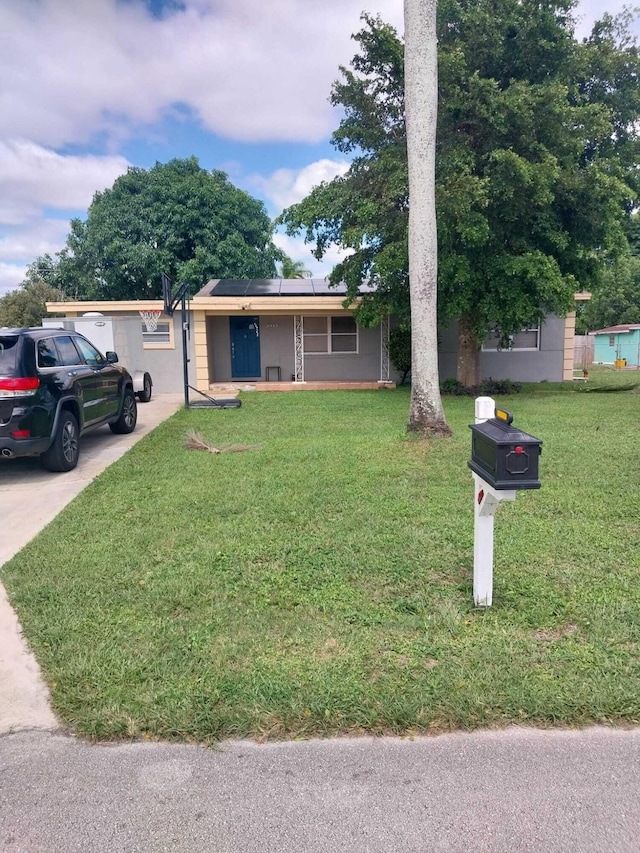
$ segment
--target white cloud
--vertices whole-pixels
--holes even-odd
[[[163,17],[153,17],[143,0],[22,0],[15,2],[1,1],[0,30],[5,36],[0,59],[0,136],[25,138],[56,148],[72,143],[83,143],[105,133],[115,142],[155,122],[178,105],[191,109],[206,129],[222,137],[247,141],[280,140],[318,142],[335,127],[335,117],[327,98],[340,64],[348,64],[357,47],[349,37],[361,27],[360,14],[363,8],[403,30],[403,5],[401,0],[190,0],[167,10]],[[583,0],[575,11],[586,23],[602,14],[601,0]],[[614,13],[621,9],[625,0],[610,0],[606,7]]]
[[[63,248],[69,229],[69,220],[65,219],[45,218],[35,218],[32,222],[23,227],[6,229],[0,236],[0,258],[9,262],[32,260],[39,256],[47,253],[53,254]]]
[[[277,170],[268,176],[253,175],[249,177],[247,183],[251,186],[258,188],[261,192],[272,204],[275,211],[279,213],[285,208],[300,201],[308,195],[313,188],[324,181],[328,182],[338,175],[344,175],[349,167],[348,161],[338,161],[327,159],[321,159],[297,170],[284,168]]]
[[[345,174],[349,167],[349,162],[321,159],[299,169],[279,169],[267,176],[254,174],[248,178],[247,183],[258,190],[269,201],[274,213],[278,214],[285,208],[302,200],[313,188],[323,181],[330,181],[336,176]],[[329,247],[322,260],[318,262],[311,253],[313,246],[305,243],[302,237],[292,237],[277,231],[274,236],[274,243],[295,261],[301,261],[314,278],[326,278],[333,268],[344,256],[343,251],[336,246]]]
[[[624,7],[634,6],[624,0],[609,0],[611,1],[603,5],[602,0],[581,0],[573,12],[575,18],[577,23],[576,28],[576,38],[581,39],[589,36],[594,22],[602,18],[606,12],[614,16],[614,17],[622,12]],[[635,20],[630,29],[637,35],[640,35],[640,19],[636,11]]]
[[[342,251],[338,246],[330,246],[321,261],[317,261],[311,254],[313,246],[309,244],[305,244],[302,238],[293,237],[277,232],[274,236],[274,243],[288,255],[293,261],[301,261],[314,278],[324,278],[328,276],[338,262],[343,259],[346,255],[351,254],[351,250]]]
[[[62,155],[34,143],[21,140],[0,141],[0,225],[16,225],[25,223],[44,206],[64,210],[75,209],[82,210],[88,207],[95,192],[111,186],[116,178],[125,172],[130,164],[121,156]]]
[[[17,265],[0,262],[0,298],[8,292],[17,288],[24,278],[26,273],[26,266]]]
[[[69,229],[69,212],[85,213],[95,192],[111,186],[116,178],[125,172],[129,164],[125,158],[118,156],[62,155],[31,142],[16,140],[0,141],[0,291],[14,288],[24,279],[24,265],[45,253],[53,254],[63,248]],[[62,211],[58,219],[51,212],[56,210]]]
[[[129,125],[153,124],[176,103],[191,107],[207,129],[227,138],[256,141],[281,140],[318,141],[332,131],[335,121],[327,97],[339,65],[348,63],[356,48],[349,36],[360,28],[359,16],[363,5],[400,27],[402,23],[402,2],[394,0],[296,0],[190,0],[160,19],[152,16],[142,2],[47,0],[23,0],[19,3],[0,3],[0,31],[7,35],[0,58],[0,136],[28,138],[53,147],[90,140],[100,133],[121,135]]]
[[[85,212],[95,192],[109,186],[129,165],[123,157],[63,153],[66,145],[79,152],[92,142],[105,140],[114,153],[123,139],[151,132],[153,124],[176,108],[196,117],[205,129],[225,138],[249,142],[317,142],[326,139],[338,122],[327,98],[341,63],[347,65],[358,47],[349,37],[361,27],[359,17],[363,8],[403,30],[402,0],[186,0],[154,18],[144,0],[0,0],[0,32],[5,36],[0,61],[0,290],[20,283],[25,269],[17,264],[62,247],[69,222],[51,218],[52,208],[66,217],[72,211]],[[269,200],[275,213],[304,197],[315,184],[346,172],[347,163],[326,159],[300,169],[278,169],[268,176],[253,175],[248,182]],[[602,14],[601,0],[585,0],[576,8],[587,32],[591,21]],[[245,151],[239,146],[238,155],[237,175],[246,173]],[[624,6],[624,0],[610,0],[606,8],[614,14]],[[308,247],[295,260],[311,258]],[[330,269],[333,259],[320,265]]]

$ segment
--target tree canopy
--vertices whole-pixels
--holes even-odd
[[[46,301],[57,301],[63,298],[62,290],[58,287],[56,262],[47,254],[28,266],[25,278],[21,285],[14,290],[10,291],[0,298],[0,326],[13,327],[20,327],[39,326],[43,317],[47,316]]]
[[[128,299],[159,298],[161,294],[161,273],[165,272],[175,281],[190,283],[197,290],[210,278],[254,278],[273,277],[282,253],[272,242],[272,224],[262,203],[232,185],[222,171],[205,171],[193,157],[188,159],[175,159],[165,164],[157,163],[152,169],[132,168],[116,180],[112,188],[95,194],[85,221],[73,219],[65,249],[57,256],[56,277],[68,296],[81,299]]]
[[[300,279],[310,277],[311,275],[310,271],[305,266],[303,261],[295,261],[284,253],[283,255],[277,269],[277,273],[280,278],[287,279]]]
[[[555,312],[561,314],[572,308],[574,291],[594,287],[606,262],[625,248],[624,222],[637,196],[640,99],[638,48],[628,35],[629,18],[605,15],[590,37],[579,44],[573,36],[572,0],[440,0],[438,5],[439,97],[436,184],[439,251],[438,287],[440,324],[457,318],[460,330],[458,377],[466,384],[476,384],[479,346],[485,338],[496,333],[505,338]],[[409,315],[407,224],[409,204],[404,99],[403,45],[392,28],[376,18],[364,16],[364,28],[354,36],[360,50],[332,88],[331,101],[345,112],[332,142],[340,151],[355,155],[348,173],[314,189],[306,199],[282,213],[289,234],[303,232],[319,258],[333,242],[354,250],[332,271],[332,281],[345,280],[354,295],[361,280],[377,284],[377,292],[363,303],[360,320],[373,323],[389,309],[406,321]]]
[[[46,302],[57,301],[63,296],[60,291],[43,281],[26,281],[18,288],[9,292],[0,298],[0,327],[25,327],[41,325],[42,318],[47,316]]]
[[[592,293],[592,298],[580,306],[576,322],[576,331],[583,333],[620,324],[636,324],[640,322],[640,214],[636,214],[631,217],[627,231],[629,242],[629,253],[605,265],[602,275]]]

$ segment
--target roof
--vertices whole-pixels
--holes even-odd
[[[211,297],[281,297],[302,296],[306,297],[329,296],[346,296],[347,292],[346,284],[340,283],[334,286],[325,279],[299,278],[301,279],[256,279],[252,280],[232,279],[225,279],[211,280],[196,294],[194,298]],[[359,289],[359,294],[373,292],[373,288],[362,284]]]
[[[593,331],[589,333],[593,335],[600,334],[605,334],[628,333],[632,331],[640,329],[640,324],[619,324],[621,325],[616,325],[606,328]]]

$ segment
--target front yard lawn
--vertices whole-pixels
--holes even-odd
[[[424,442],[405,436],[408,390],[245,394],[241,410],[183,410],[144,439],[99,478],[0,572],[51,689],[55,712],[72,731],[92,738],[155,737],[207,741],[227,737],[288,738],[365,732],[428,732],[519,723],[582,725],[590,722],[635,723],[640,722],[640,395],[584,393],[540,385],[499,402],[515,412],[515,423],[544,441],[540,491],[520,494],[513,505],[502,505],[496,517],[494,608],[485,611],[472,608],[473,486],[468,467],[473,399],[447,398],[444,404],[455,438]],[[185,449],[184,438],[193,429],[215,445],[259,445],[248,452],[217,455]]]

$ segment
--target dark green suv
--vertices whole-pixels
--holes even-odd
[[[6,458],[38,454],[44,467],[52,471],[70,471],[78,462],[80,437],[89,430],[107,424],[113,433],[130,433],[136,428],[137,408],[132,378],[126,369],[117,365],[117,353],[107,352],[105,357],[82,335],[63,329],[41,328],[0,329],[0,456]]]

